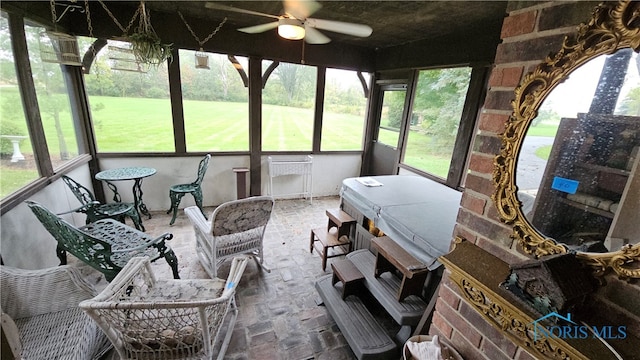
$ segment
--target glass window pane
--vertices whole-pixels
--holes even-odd
[[[69,95],[65,78],[66,65],[41,61],[38,38],[45,29],[39,26],[25,25],[25,32],[30,61],[39,108],[50,157],[54,169],[77,156],[81,153],[74,120]]]
[[[0,22],[0,50],[2,54],[0,60],[0,111],[0,198],[3,198],[40,177],[36,165],[33,154],[32,146],[27,129],[26,120],[18,86],[7,18],[5,13],[1,11]]]
[[[355,71],[332,69],[327,69],[326,75],[321,147],[321,151],[342,150],[363,150],[364,123],[367,101],[363,87]],[[369,79],[369,74],[364,74],[365,79]]]
[[[202,53],[188,50],[179,50],[180,59],[181,81],[185,122],[186,144],[188,151],[249,151],[248,89],[244,84],[241,76],[226,55],[210,53]],[[246,73],[248,70],[246,58],[235,57]],[[209,69],[196,67],[196,61],[200,61],[202,67],[206,62]]]
[[[128,43],[109,41],[108,45],[101,49],[90,69],[91,73],[85,75],[85,84],[89,100],[98,152],[174,152],[173,124],[169,92],[167,64],[163,63],[156,67],[135,63],[127,54]],[[84,37],[81,41],[93,41]]]
[[[406,94],[406,90],[389,90],[382,93],[383,98],[378,136],[377,141],[390,146],[396,149],[398,145],[400,127],[402,122],[402,116]]]
[[[442,178],[447,178],[463,108],[471,74],[471,67],[458,68],[425,70],[420,71],[418,79],[406,149],[404,155],[403,163]]]
[[[317,71],[315,67],[286,63],[280,63],[268,80],[263,92],[262,119],[262,142],[263,150],[270,151],[312,151],[314,111]]]

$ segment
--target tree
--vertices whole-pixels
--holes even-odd
[[[33,50],[39,48],[38,43],[38,38],[43,30],[41,27],[25,26],[25,34],[30,52],[30,59],[34,82],[36,89],[41,116],[49,115],[53,118],[56,137],[58,142],[60,157],[61,160],[68,160],[70,155],[62,127],[61,120],[61,113],[69,110],[70,106],[67,89],[62,75],[65,70],[65,65],[43,62],[40,58],[37,53],[33,54]]]
[[[633,116],[640,116],[640,86],[629,91],[621,103],[619,111],[622,115]]]
[[[292,102],[296,91],[297,85],[297,71],[299,66],[294,64],[288,63],[280,63],[276,71],[277,76],[281,84],[286,92],[287,96],[288,103]]]
[[[469,83],[471,68],[456,68],[429,70],[420,71],[414,103],[414,114],[422,118],[421,127],[424,132],[432,136],[442,144],[453,144],[456,135]]]

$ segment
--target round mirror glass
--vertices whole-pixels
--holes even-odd
[[[567,80],[556,87],[544,101],[526,133],[519,155],[516,172],[517,196],[522,203],[522,211],[529,222],[541,233],[576,250],[594,252],[617,251],[623,244],[640,242],[640,171],[639,167],[640,129],[640,57],[630,49],[623,49],[612,55],[603,55],[591,60],[572,72]]]

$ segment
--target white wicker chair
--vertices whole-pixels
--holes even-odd
[[[81,301],[92,298],[98,292],[84,280],[78,269],[69,265],[39,270],[25,270],[0,265],[1,302],[2,312],[2,328],[15,359],[59,359],[63,360],[74,359],[96,359],[103,355],[111,346],[107,338],[95,323],[81,311],[78,305]]]
[[[197,206],[187,207],[185,211],[193,226],[196,240],[196,250],[201,263],[211,278],[217,277],[217,269],[225,259],[241,254],[251,254],[264,270],[271,272],[264,264],[263,249],[263,240],[266,227],[274,207],[273,196],[256,196],[227,202],[220,205],[214,210],[209,222],[204,217]]]
[[[90,300],[83,301],[80,306],[102,329],[107,335],[121,359],[212,359],[218,353],[217,359],[222,359],[229,344],[238,313],[235,303],[235,291],[246,265],[247,257],[234,257],[227,281],[219,279],[156,280],[147,257],[134,257],[99,295]],[[218,334],[224,326],[226,334],[219,347]]]

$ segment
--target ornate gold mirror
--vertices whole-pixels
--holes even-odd
[[[502,149],[495,159],[494,182],[496,189],[493,198],[503,222],[513,225],[514,235],[525,251],[538,257],[575,250],[580,258],[601,277],[610,267],[622,278],[640,278],[640,153],[640,109],[631,103],[640,100],[640,83],[640,61],[637,53],[640,49],[640,3],[627,1],[603,3],[596,8],[589,23],[580,25],[576,34],[565,38],[562,48],[525,76],[515,91],[514,110],[502,135]],[[559,109],[586,99],[586,106],[574,108],[564,115]],[[583,95],[589,81],[594,85],[589,95]],[[546,142],[535,138],[539,134],[546,135]],[[564,97],[557,97],[564,91]]]

